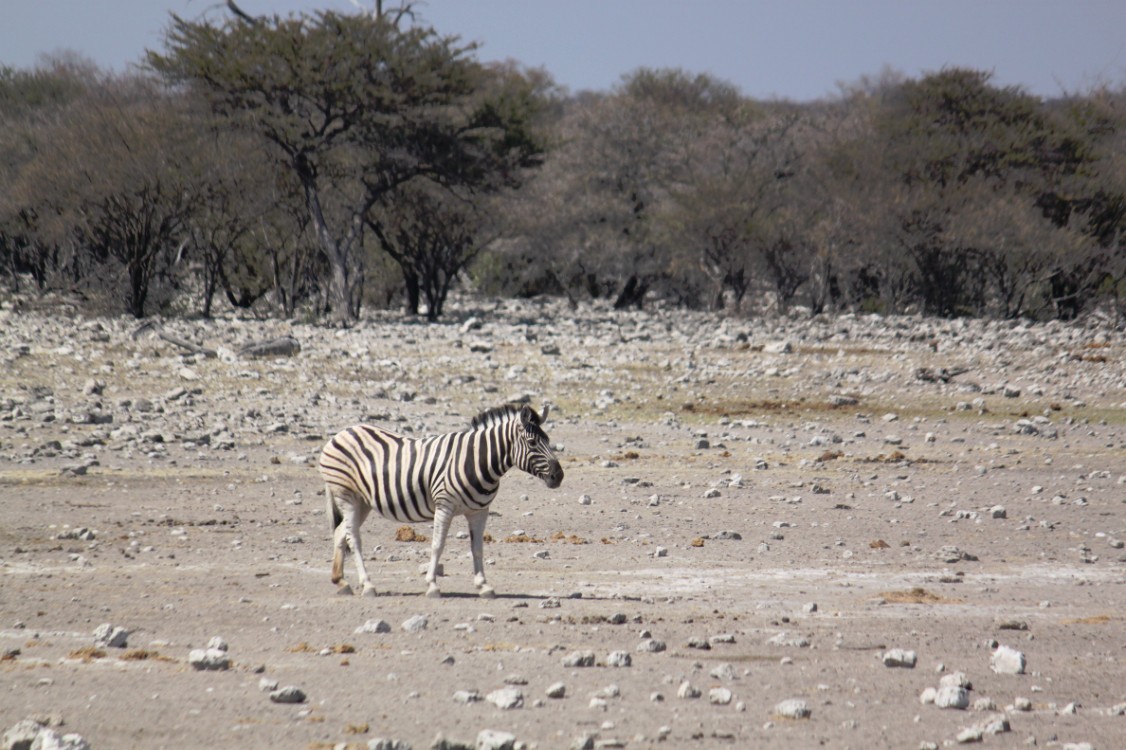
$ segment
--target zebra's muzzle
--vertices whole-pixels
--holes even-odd
[[[559,463],[556,461],[549,464],[548,471],[541,478],[549,489],[553,489],[558,488],[562,483],[564,476],[564,471]]]

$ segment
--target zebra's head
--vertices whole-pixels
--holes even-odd
[[[536,413],[531,407],[525,405],[520,408],[519,416],[520,422],[520,436],[515,447],[515,466],[520,469],[542,480],[548,488],[554,489],[560,486],[564,477],[564,472],[551,447],[549,438],[541,426],[547,418],[549,408],[545,405],[542,415]]]

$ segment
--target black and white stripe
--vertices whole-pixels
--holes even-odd
[[[506,405],[486,411],[473,419],[469,430],[418,439],[402,436],[371,425],[359,424],[337,433],[323,449],[320,460],[320,472],[325,482],[327,511],[334,528],[332,582],[339,583],[343,578],[343,557],[349,546],[353,551],[364,594],[375,593],[364,564],[360,528],[370,512],[404,523],[434,522],[427,596],[441,595],[435,581],[450,523],[455,515],[465,515],[469,525],[475,580],[481,596],[493,596],[493,590],[486,584],[483,566],[483,536],[489,505],[496,494],[501,477],[511,468],[516,467],[544,481],[549,488],[557,488],[564,478],[562,469],[541,426],[548,414],[546,406],[542,416],[527,406]]]

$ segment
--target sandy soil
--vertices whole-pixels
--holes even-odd
[[[455,310],[450,322],[429,327],[378,316],[346,332],[276,322],[226,321],[168,325],[178,335],[219,349],[219,358],[194,357],[122,320],[85,321],[4,311],[0,340],[0,732],[31,716],[60,720],[96,748],[361,747],[382,736],[428,749],[439,735],[472,746],[483,729],[509,732],[528,747],[632,747],[913,748],[954,742],[960,733],[1004,716],[1010,731],[982,737],[988,748],[1088,744],[1101,750],[1126,747],[1126,350],[1122,334],[1101,326],[1010,326],[899,320],[733,321],[671,313],[651,316],[530,305]],[[346,424],[369,418],[416,434],[458,429],[480,410],[523,394],[555,404],[548,431],[561,450],[567,480],[554,492],[522,473],[508,476],[493,507],[485,558],[497,599],[475,597],[466,538],[447,545],[442,600],[423,598],[428,543],[395,541],[396,525],[373,517],[364,528],[376,598],[338,596],[329,580],[330,535],[314,461],[324,439]],[[958,671],[973,685],[965,711],[920,702],[921,693]],[[282,333],[303,343],[297,356],[262,360],[237,356],[238,345]],[[230,669],[199,672],[187,657],[217,635],[229,644]],[[1025,674],[996,674],[989,665],[998,643],[1024,652]],[[95,648],[93,633],[104,622],[130,631],[126,648]],[[303,690],[302,704],[273,703],[262,680]],[[884,666],[882,656],[894,648],[916,651],[915,668]],[[503,710],[485,698],[504,687],[520,691],[522,706]],[[808,718],[779,717],[774,708],[788,698],[806,702]],[[564,666],[575,651],[593,651],[595,666]],[[415,614],[428,617],[424,631],[408,633],[400,625]],[[355,632],[378,618],[391,632]],[[680,697],[685,682],[702,695]]]

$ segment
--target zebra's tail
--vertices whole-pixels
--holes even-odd
[[[326,484],[325,490],[326,502],[326,511],[331,527],[334,532],[339,527],[343,520],[342,514],[334,499],[334,495],[330,486]]]

